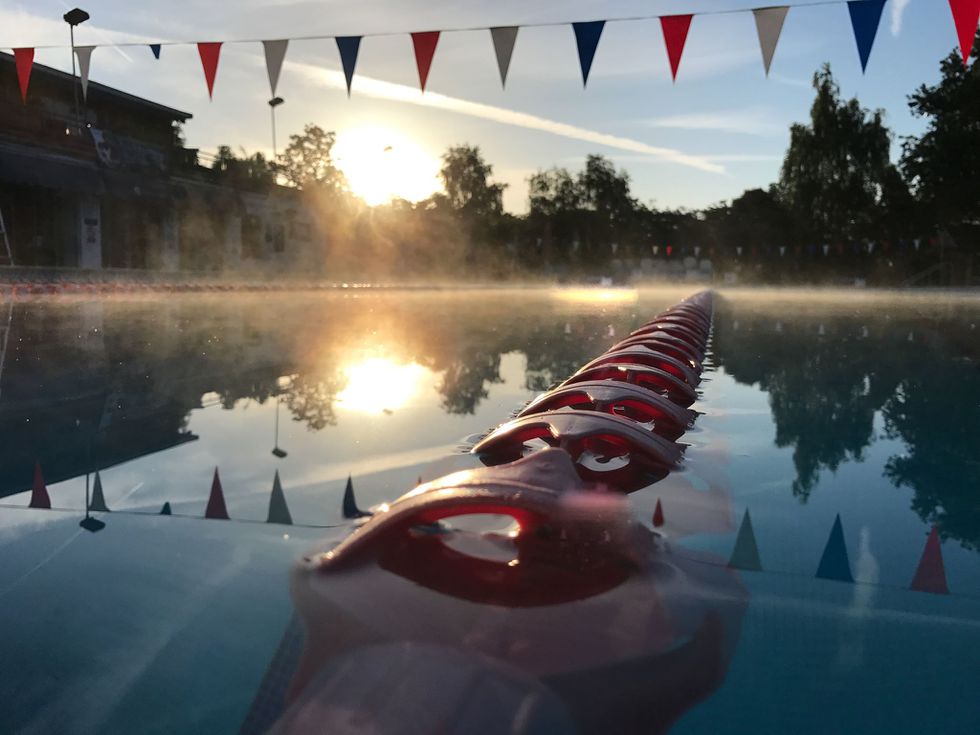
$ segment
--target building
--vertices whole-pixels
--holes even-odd
[[[323,242],[318,224],[297,190],[274,185],[255,192],[231,185],[217,173],[199,165],[197,151],[183,147],[181,128],[193,115],[90,81],[83,101],[72,74],[34,63],[26,103],[21,100],[13,55],[0,52],[0,213],[4,218],[16,266],[94,269],[115,268],[178,271],[309,270],[322,260]]]

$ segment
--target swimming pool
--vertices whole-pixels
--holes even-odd
[[[0,387],[0,599],[0,730],[35,732],[239,732],[291,619],[288,567],[319,538],[347,533],[340,502],[349,475],[361,507],[392,500],[419,483],[476,463],[465,451],[475,439],[691,290],[516,289],[123,300],[30,300],[0,308],[0,329],[6,324]],[[967,295],[732,291],[717,299],[710,353],[681,470],[629,498],[631,514],[647,523],[660,500],[667,534],[676,549],[729,561],[747,509],[762,571],[738,571],[746,604],[722,682],[678,719],[672,732],[967,732],[980,722],[979,671],[971,650],[980,640],[980,300]],[[937,527],[948,595],[909,590],[933,526]],[[94,514],[107,526],[93,535],[78,527],[96,468],[109,513]],[[835,552],[842,540],[852,582],[815,576],[831,537]],[[278,472],[293,525],[266,524],[274,473]],[[217,467],[229,521],[203,520]],[[53,510],[27,510],[38,460]]]

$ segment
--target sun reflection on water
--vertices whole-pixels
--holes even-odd
[[[415,363],[400,364],[385,358],[370,358],[347,366],[344,370],[347,380],[346,387],[336,395],[337,405],[344,409],[363,413],[376,414],[404,407],[424,386],[424,382],[427,372],[425,368]]]

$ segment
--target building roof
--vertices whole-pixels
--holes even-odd
[[[182,122],[192,118],[192,114],[169,107],[90,80],[88,84],[87,95],[90,102],[101,97],[109,98],[119,103],[138,108],[144,111],[152,111]],[[71,74],[42,64],[34,63],[32,69],[32,77],[43,76],[56,81],[71,84],[73,79]],[[0,51],[0,63],[15,66],[14,55]]]

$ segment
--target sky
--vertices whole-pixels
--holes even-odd
[[[188,0],[90,0],[81,5],[93,17],[76,31],[76,45],[95,45],[124,42],[253,40],[223,46],[213,97],[210,102],[195,45],[164,46],[159,62],[145,46],[96,49],[91,60],[91,79],[193,114],[185,129],[187,145],[212,153],[220,143],[271,154],[270,91],[260,40],[317,35],[392,34],[367,37],[362,42],[350,99],[333,39],[291,41],[276,93],[286,101],[277,111],[278,148],[310,122],[337,133],[337,155],[356,192],[371,200],[395,193],[421,199],[435,187],[440,156],[450,144],[478,144],[498,181],[506,184],[504,207],[516,214],[527,210],[527,178],[538,170],[559,166],[578,171],[589,153],[602,153],[630,173],[634,197],[662,208],[700,208],[775,182],[789,138],[789,124],[807,119],[814,94],[809,81],[822,62],[829,62],[845,96],[855,96],[868,108],[882,108],[895,135],[893,157],[900,155],[900,137],[921,132],[925,125],[908,111],[907,95],[922,84],[939,80],[939,61],[957,45],[955,29],[946,0],[887,0],[867,71],[863,76],[845,3],[791,8],[766,79],[752,12],[697,15],[699,11],[751,9],[768,3],[739,0],[537,0],[236,0],[235,4]],[[52,0],[0,0],[0,47],[60,45],[36,50],[36,62],[71,70],[67,28],[61,17],[73,4]],[[571,22],[695,12],[676,80],[672,82],[659,20],[607,22],[584,90]],[[517,38],[506,87],[502,90],[488,27],[554,22],[562,25],[521,28]],[[441,34],[425,92],[421,94],[409,31],[482,28]]]

